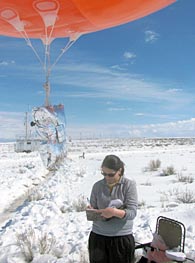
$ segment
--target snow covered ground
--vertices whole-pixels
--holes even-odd
[[[134,222],[134,235],[137,242],[150,242],[153,236],[150,229],[155,230],[156,220],[159,215],[173,218],[184,223],[186,231],[185,251],[188,257],[195,259],[195,145],[193,139],[160,139],[126,140],[122,139],[106,140],[101,140],[86,140],[69,142],[67,159],[64,163],[56,172],[50,172],[44,167],[38,152],[28,153],[14,153],[14,144],[0,144],[0,259],[0,263],[18,263],[31,262],[35,263],[74,262],[83,263],[88,262],[87,247],[88,236],[91,229],[91,222],[86,220],[85,211],[77,211],[83,206],[87,205],[93,183],[102,178],[100,171],[101,162],[106,155],[111,153],[119,156],[125,162],[125,176],[136,179],[139,197],[139,205],[138,214]],[[151,171],[150,161],[156,162],[160,160],[160,167],[155,171]],[[81,158],[83,152],[85,152],[85,159]],[[172,175],[164,175],[173,171]]]

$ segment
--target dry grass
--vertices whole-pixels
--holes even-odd
[[[191,176],[183,175],[182,173],[178,173],[177,177],[178,181],[178,182],[189,183],[193,183],[194,182],[194,178]]]
[[[87,203],[87,198],[85,196],[81,195],[77,200],[73,201],[73,209],[78,212],[81,212],[86,210],[88,204]]]
[[[174,167],[172,166],[168,166],[168,167],[162,170],[162,174],[160,175],[164,176],[168,176],[171,175],[176,174],[176,171]]]
[[[41,235],[36,235],[34,229],[30,226],[25,232],[19,233],[16,234],[17,241],[17,245],[18,245],[23,255],[26,262],[31,262],[36,254],[44,255],[45,254],[50,254],[58,258],[62,257],[64,252],[65,246],[62,248],[57,247],[56,240],[55,236],[50,232],[43,232],[39,234]]]
[[[184,204],[191,203],[195,203],[195,192],[190,190],[187,187],[184,191],[180,191],[177,195],[176,197],[176,201],[179,201],[181,203],[186,203]]]
[[[158,169],[158,167],[159,169],[161,165],[161,161],[158,159],[154,160],[151,160],[149,164],[149,171],[157,171]]]

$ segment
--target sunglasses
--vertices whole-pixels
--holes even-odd
[[[116,175],[117,171],[113,173],[106,173],[102,171],[101,170],[101,174],[105,177],[106,176],[110,177],[114,177]]]

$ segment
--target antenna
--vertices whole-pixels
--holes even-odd
[[[25,138],[27,142],[28,136],[28,112],[26,112],[25,115]]]

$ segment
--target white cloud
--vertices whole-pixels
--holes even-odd
[[[0,66],[7,66],[8,64],[8,62],[6,61],[0,61]]]
[[[111,99],[135,101],[150,103],[164,103],[163,107],[169,108],[170,107],[175,108],[184,107],[194,101],[194,95],[188,94],[184,88],[183,90],[177,87],[177,84],[173,83],[168,80],[160,80],[144,79],[145,76],[131,73],[127,70],[121,70],[116,67],[112,68],[90,63],[79,63],[75,62],[56,66],[51,76],[52,90],[52,96],[55,97],[65,98],[71,97],[84,98]],[[29,71],[40,72],[40,70],[35,65],[24,69]],[[23,73],[23,66],[17,66],[17,74],[18,76],[18,71]],[[29,76],[34,77],[34,74],[26,74]],[[40,87],[41,95],[44,90]],[[174,93],[174,96],[170,96],[170,93]],[[71,87],[72,89],[66,89],[66,87]]]
[[[112,105],[115,104],[111,101],[107,101],[106,104],[108,105]]]
[[[152,43],[158,40],[160,36],[159,34],[153,31],[149,30],[145,31],[145,42],[150,43]]]
[[[8,112],[0,112],[0,139],[13,140],[15,140],[17,136],[19,136],[24,135],[25,131],[24,124],[24,113]]]
[[[111,66],[111,69],[117,69],[115,70],[125,71],[126,69],[125,68],[120,66],[121,65],[115,65]]]
[[[195,129],[195,118],[187,120],[182,120],[175,122],[160,123],[156,124],[138,125],[122,124],[114,123],[91,125],[81,125],[83,124],[67,126],[67,135],[69,135],[73,138],[78,138],[80,137],[84,138],[105,137],[136,137],[194,137]],[[0,139],[15,140],[19,136],[24,136],[25,132],[24,119],[24,113],[6,112],[0,112]]]
[[[130,108],[120,107],[112,107],[107,109],[109,110],[107,111],[127,111],[132,110]]]
[[[172,94],[180,92],[182,92],[182,89],[181,89],[171,88],[173,89],[169,89],[165,92],[169,93],[173,93]]]
[[[52,95],[63,96],[64,89],[65,91],[64,96],[69,97],[99,98],[122,99],[132,101],[156,102],[167,103],[175,107],[187,105],[191,101],[193,101],[192,95],[184,92],[186,91],[176,88],[176,84],[168,83],[168,85],[164,79],[162,83],[151,80],[145,80],[142,75],[138,75],[132,74],[126,71],[119,71],[93,64],[82,63],[84,64],[73,64],[66,66],[57,66],[53,79],[54,85],[63,87],[66,86],[78,88],[80,92],[68,92],[63,88],[57,92],[54,88],[52,91]],[[170,96],[170,92],[174,92],[174,96]],[[86,88],[83,93],[82,88]]]
[[[11,60],[13,61],[0,61],[0,66],[7,66],[11,64],[15,64],[15,61]]]
[[[126,51],[123,55],[126,59],[132,59],[136,58],[136,54],[135,54],[131,52]]]
[[[78,126],[67,127],[68,134],[71,134],[72,138],[77,138],[81,137],[86,138],[98,137],[96,138],[105,137],[194,137],[195,125],[195,120],[193,117],[192,119],[179,121],[175,122],[159,124],[137,125],[117,124],[89,125],[84,125],[77,127]]]
[[[154,118],[158,119],[156,118],[161,119],[166,119],[171,118],[167,115],[163,114],[156,114],[158,113],[154,114],[153,114],[145,112],[146,113],[140,112],[138,112],[134,114],[135,116],[146,117]]]
[[[137,125],[131,125],[129,132],[130,136],[135,137],[133,136],[144,137],[156,137],[154,136],[161,137],[194,137],[195,127],[195,118],[194,118],[187,120],[183,120],[175,122],[171,122],[160,124]]]
[[[135,116],[144,116],[146,114],[139,112],[141,113],[135,113]]]

